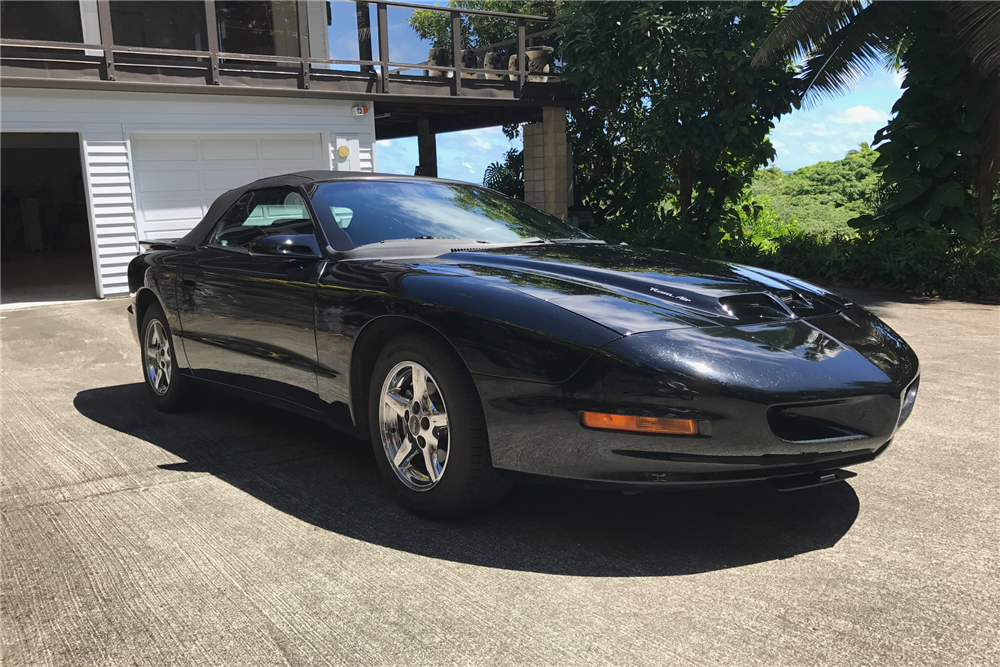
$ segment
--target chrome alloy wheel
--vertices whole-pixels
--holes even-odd
[[[435,380],[422,365],[409,360],[394,365],[383,383],[379,410],[380,432],[385,453],[395,473],[406,486],[417,491],[427,491],[439,483],[447,465],[450,440],[449,422],[443,397]]]
[[[147,380],[155,393],[162,396],[168,391],[171,377],[172,365],[172,360],[170,348],[170,342],[163,325],[159,320],[153,319],[146,330],[144,351]]]

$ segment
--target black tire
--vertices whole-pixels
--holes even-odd
[[[398,337],[385,346],[374,365],[368,399],[368,413],[372,446],[380,472],[390,493],[402,506],[419,515],[436,519],[455,519],[483,510],[497,501],[511,485],[496,474],[491,462],[488,435],[482,406],[471,376],[457,355],[434,338],[424,334],[409,334]],[[446,465],[438,481],[427,490],[414,490],[402,481],[387,453],[380,424],[383,385],[398,363],[417,362],[430,373],[446,405],[448,424],[448,451]]]
[[[181,373],[178,366],[169,325],[161,306],[157,303],[149,306],[144,315],[140,333],[140,356],[143,370],[144,384],[155,408],[160,411],[170,413],[181,412],[192,408],[201,393],[202,388],[194,379]],[[150,328],[158,325],[165,336],[166,344],[165,352],[169,353],[169,373],[165,392],[161,383],[159,392],[154,386],[155,378],[152,369],[147,366],[147,344]]]

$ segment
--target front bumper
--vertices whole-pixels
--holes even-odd
[[[915,354],[898,338],[889,363],[885,344],[878,348],[877,364],[847,339],[853,335],[870,343],[872,328],[849,322],[835,339],[809,323],[797,322],[780,331],[706,331],[689,329],[639,334],[620,339],[593,355],[574,376],[558,385],[475,376],[486,414],[494,466],[501,470],[592,486],[646,487],[735,484],[808,474],[872,461],[885,450],[911,408],[920,372]],[[696,420],[703,426],[697,436],[646,435],[587,429],[580,425],[581,410]],[[836,321],[822,323],[827,330],[840,326]]]
[[[735,428],[727,435],[718,426],[720,419],[707,420],[716,427],[711,434],[694,436],[641,435],[587,429],[579,424],[579,410],[591,406],[588,400],[584,406],[552,385],[543,385],[476,376],[476,382],[485,407],[493,465],[500,470],[592,487],[647,487],[707,485],[713,486],[758,481],[835,469],[871,461],[887,449],[894,432],[874,438],[793,444],[762,433],[763,428]],[[762,409],[760,423],[765,423]]]

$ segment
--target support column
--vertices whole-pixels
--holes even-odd
[[[436,146],[436,139],[435,135],[431,130],[429,120],[423,119],[417,120],[419,169],[419,175],[425,176],[438,177]]]
[[[541,123],[528,124],[523,127],[524,151],[525,201],[530,204],[565,220],[568,216],[569,168],[568,151],[566,136],[566,116],[565,109],[561,107],[545,107],[543,111],[543,119]]]

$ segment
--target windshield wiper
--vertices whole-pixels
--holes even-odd
[[[589,238],[561,238],[559,239],[550,239],[551,243],[562,244],[607,244],[603,239]]]

